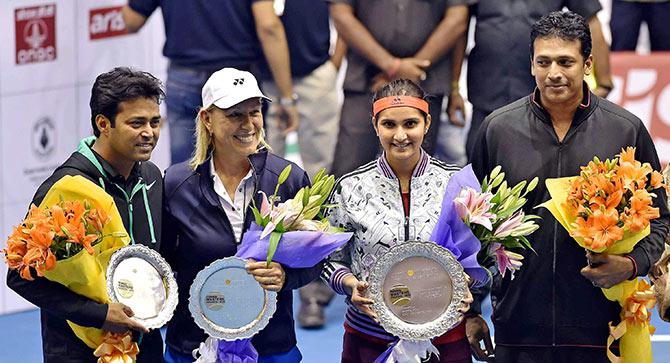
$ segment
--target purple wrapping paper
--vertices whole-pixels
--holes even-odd
[[[353,234],[349,232],[343,233],[329,233],[309,231],[294,231],[283,233],[274,256],[272,260],[288,267],[295,268],[308,268],[314,266],[349,240]],[[258,354],[251,343],[251,339],[242,339],[234,341],[219,341],[217,357],[217,363],[257,363]],[[259,261],[266,261],[269,242],[269,236],[263,239],[259,239],[263,228],[252,222],[251,226],[245,233],[235,256],[242,258],[249,258]]]
[[[347,242],[353,234],[349,232],[337,233],[329,233],[310,231],[292,231],[283,234],[279,243],[275,254],[272,260],[280,263],[285,266],[293,268],[308,268],[314,266],[322,260]],[[265,261],[267,258],[267,254],[269,243],[269,236],[261,240],[259,240],[262,231],[261,227],[252,222],[249,230],[245,232],[243,238],[235,256],[242,258],[251,258],[258,261]]]
[[[461,170],[453,174],[449,180],[442,203],[441,212],[436,225],[431,235],[431,240],[452,252],[464,268],[465,272],[475,280],[475,286],[480,286],[487,281],[488,275],[485,269],[480,266],[477,260],[477,255],[481,247],[481,243],[472,232],[470,228],[460,219],[454,205],[454,200],[460,193],[463,188],[470,187],[481,192],[481,187],[474,173],[470,163]]]
[[[256,363],[258,359],[258,353],[252,345],[250,339],[243,339],[230,342],[224,341],[220,341],[217,352],[217,363]]]

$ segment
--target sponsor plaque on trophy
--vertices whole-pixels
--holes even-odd
[[[432,242],[409,241],[392,248],[378,259],[372,267],[368,280],[370,298],[374,300],[372,308],[378,316],[381,324],[388,332],[403,339],[414,340],[426,340],[443,334],[457,325],[462,317],[458,310],[468,290],[466,276],[461,265],[450,251]]]
[[[107,292],[112,301],[122,303],[132,309],[134,314],[133,319],[150,329],[159,328],[168,322],[172,317],[178,301],[177,285],[170,267],[159,253],[143,245],[136,244],[124,247],[118,250],[112,255],[107,271]]]
[[[265,290],[245,269],[246,260],[234,256],[217,260],[198,273],[190,289],[189,309],[197,325],[212,337],[227,340],[234,340],[252,337],[266,326],[276,309],[276,292]]]

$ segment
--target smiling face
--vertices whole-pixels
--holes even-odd
[[[421,145],[431,122],[431,116],[424,117],[423,113],[416,108],[404,106],[405,107],[394,107],[383,110],[377,116],[376,120],[373,119],[374,126],[383,149],[390,164],[406,167],[412,166],[419,160]]]
[[[244,158],[256,152],[261,139],[261,134],[263,126],[263,119],[261,111],[261,102],[259,98],[251,98],[237,104],[225,110],[214,107],[208,110],[201,111],[201,117],[208,131],[213,137],[215,152],[224,152],[229,155],[239,158]]]
[[[104,116],[99,115],[98,128],[109,146],[107,158],[111,165],[132,164],[137,161],[145,161],[149,160],[159,138],[161,119],[159,111],[159,106],[155,98],[141,98],[120,102],[113,127]]]
[[[540,91],[542,101],[545,106],[555,106],[581,102],[583,95],[582,85],[584,76],[590,74],[592,65],[592,56],[589,56],[585,61],[581,53],[581,44],[579,40],[568,41],[557,37],[549,38],[536,38],[534,42],[534,52],[531,70]]]

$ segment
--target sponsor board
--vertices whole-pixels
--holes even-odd
[[[670,162],[670,52],[656,52],[649,55],[641,55],[630,52],[611,53],[611,67],[614,78],[615,88],[608,97],[609,100],[623,107],[640,118],[644,123],[653,139],[660,159],[663,165]]]
[[[128,34],[121,12],[122,6],[116,6],[114,7],[110,7],[91,9],[89,11],[89,40],[96,40],[121,36]]]
[[[15,30],[15,64],[20,65],[35,63],[52,61],[57,58],[56,35],[56,4],[45,4],[38,6],[18,8],[14,10]]]

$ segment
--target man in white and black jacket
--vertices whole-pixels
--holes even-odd
[[[161,117],[159,111],[159,103],[164,96],[160,81],[148,73],[136,71],[126,68],[116,68],[98,76],[93,86],[90,103],[92,127],[95,135],[81,141],[76,151],[38,188],[32,202],[38,206],[53,184],[66,175],[80,175],[100,186],[113,198],[126,229],[133,243],[141,243],[158,250],[161,228],[162,198],[162,175],[157,166],[148,161],[159,137]],[[130,319],[128,308],[119,303],[102,304],[75,293],[58,283],[39,277],[33,272],[34,282],[21,279],[17,270],[8,270],[7,285],[23,297],[40,308],[41,316],[43,358],[46,363],[96,362],[93,350],[76,337],[66,320],[87,327],[93,327],[117,331],[134,330],[134,342],[139,340],[138,332],[143,332],[137,362],[162,362],[163,350],[162,338],[158,330],[148,331],[140,324]]]
[[[586,254],[546,208],[533,209],[550,198],[544,183],[545,179],[579,175],[580,169],[596,156],[602,160],[615,157],[624,147],[635,146],[637,160],[650,163],[654,169],[659,170],[660,164],[651,137],[640,119],[622,108],[590,92],[583,79],[592,69],[591,40],[588,25],[582,17],[572,12],[551,12],[533,25],[531,36],[532,72],[538,86],[532,94],[493,112],[484,122],[472,151],[474,170],[481,179],[500,164],[510,185],[536,177],[540,178],[540,184],[528,197],[524,212],[541,215],[540,229],[531,235],[530,240],[536,253],[525,249],[523,265],[513,279],[496,277],[492,291],[496,362],[608,362],[605,350],[609,321],[619,322],[620,305],[606,299],[601,290],[626,280],[645,275],[660,256],[668,230],[669,215],[664,190],[655,190],[654,206],[660,209],[660,218],[651,221],[651,234],[637,244],[631,253],[624,255]]]

